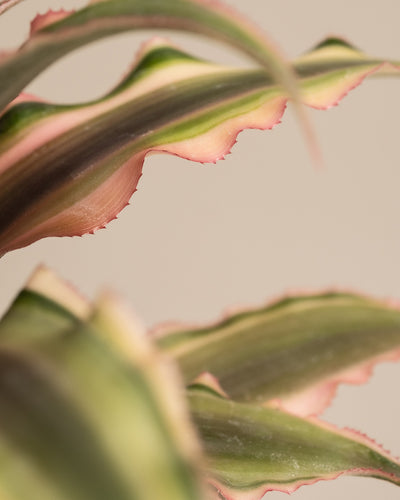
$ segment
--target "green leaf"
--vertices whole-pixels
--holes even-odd
[[[279,122],[286,105],[287,95],[264,70],[236,70],[196,59],[157,39],[143,49],[134,68],[124,81],[103,99],[83,105],[63,106],[39,102],[23,102],[10,108],[0,119],[0,254],[29,244],[43,237],[81,235],[103,227],[124,208],[135,190],[142,171],[144,157],[151,151],[167,152],[199,162],[214,162],[225,155],[235,142],[237,134],[245,128],[267,129]],[[294,63],[305,103],[315,107],[326,108],[336,104],[341,97],[368,75],[383,69],[383,61],[370,59],[353,49],[332,46],[320,47]]]
[[[4,344],[10,342],[14,346],[20,346],[25,348],[29,345],[33,346],[61,334],[65,331],[72,329],[89,318],[91,311],[89,303],[71,286],[57,278],[51,271],[44,267],[40,267],[34,274],[15,300],[10,308],[0,321],[0,341]]]
[[[3,495],[9,500],[30,499],[56,500],[79,499],[195,499],[206,498],[198,489],[197,475],[193,470],[193,460],[199,457],[179,394],[181,390],[169,365],[149,345],[139,325],[109,293],[100,299],[94,310],[69,286],[59,281],[48,270],[40,269],[0,323],[0,455],[2,462],[0,481]],[[314,418],[303,419],[277,409],[236,402],[223,397],[208,386],[196,384],[186,392],[189,408],[206,455],[205,471],[210,484],[221,498],[240,500],[259,500],[266,491],[277,490],[288,492],[321,479],[333,479],[342,474],[375,477],[400,485],[400,464],[369,439],[353,431],[337,429]],[[326,298],[291,299],[269,308],[271,315],[292,305],[294,310],[314,309],[316,301],[330,300]],[[332,299],[348,301],[362,305],[369,301],[356,297],[332,295]],[[342,312],[332,307],[331,318]],[[246,313],[247,319],[251,319],[252,313]]]
[[[346,294],[330,293],[321,295],[288,298],[261,309],[245,311],[227,317],[217,324],[202,328],[178,328],[158,335],[158,345],[176,360],[187,384],[200,376],[200,380],[220,389],[236,400],[280,406],[297,414],[306,415],[319,413],[327,406],[340,382],[357,383],[364,382],[370,374],[375,363],[400,358],[400,310],[370,299]],[[217,379],[210,382],[201,375],[207,372]]]
[[[0,111],[22,91],[26,85],[52,63],[68,53],[84,45],[108,36],[132,30],[153,28],[179,30],[202,34],[228,43],[238,48],[269,68],[276,77],[278,81],[282,81],[294,96],[298,93],[290,70],[271,43],[257,28],[231,9],[224,6],[216,1],[186,0],[94,0],[89,6],[74,13],[63,12],[62,14],[50,12],[45,16],[40,16],[33,22],[31,36],[18,51],[4,55],[0,62]]]
[[[200,456],[187,418],[175,372],[164,359],[155,353],[122,305],[109,295],[102,297],[86,322],[79,316],[86,303],[67,286],[42,270],[34,278],[28,288],[23,291],[0,324],[0,458],[2,465],[0,472],[0,488],[8,500],[56,500],[146,500],[150,498],[190,500],[203,498],[194,463]],[[124,339],[127,348],[124,355],[109,342],[109,338]],[[50,298],[55,287],[54,301]]]
[[[190,391],[188,396],[194,422],[198,429],[208,460],[209,480],[223,498],[239,500],[260,500],[267,491],[276,490],[290,493],[305,484],[311,484],[322,479],[333,479],[343,474],[348,475],[376,477],[400,485],[400,464],[374,443],[363,436],[348,430],[338,430],[316,420],[306,420],[275,409],[265,408],[230,401],[200,390]]]

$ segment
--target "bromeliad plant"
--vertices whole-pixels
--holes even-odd
[[[91,500],[197,500],[211,498],[258,500],[269,490],[293,491],[301,485],[346,474],[376,477],[400,485],[400,463],[367,438],[354,432],[335,429],[317,419],[340,382],[364,381],[375,363],[400,357],[400,310],[364,297],[337,293],[288,298],[258,310],[237,313],[212,326],[201,328],[170,327],[168,331],[145,334],[116,297],[105,293],[94,306],[44,268],[37,271],[0,322],[0,496],[9,500]],[[81,235],[103,227],[121,211],[136,189],[146,154],[157,150],[202,162],[215,162],[230,150],[239,132],[245,128],[269,129],[280,121],[288,99],[292,99],[304,124],[301,103],[320,109],[330,108],[371,73],[398,73],[399,64],[369,57],[340,39],[327,39],[288,66],[266,38],[232,11],[213,0],[94,0],[85,8],[76,12],[51,12],[34,20],[30,37],[20,49],[0,56],[0,255],[45,237]],[[232,68],[201,60],[158,38],[144,45],[128,75],[104,97],[93,102],[68,106],[51,103],[20,93],[32,79],[59,58],[85,44],[114,33],[150,27],[185,30],[224,40],[251,56],[259,65],[253,69]],[[0,15],[19,1],[0,1]]]

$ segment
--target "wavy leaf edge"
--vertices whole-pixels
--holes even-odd
[[[341,385],[363,385],[374,375],[374,371],[377,365],[383,363],[397,363],[400,359],[400,346],[370,357],[366,360],[327,376],[314,383],[283,398],[278,397],[266,400],[261,404],[267,407],[276,408],[299,417],[308,418],[318,417],[332,404]],[[149,335],[162,344],[170,335],[174,336],[189,331],[197,332],[217,330],[222,327],[236,317],[251,315],[263,311],[267,313],[276,309],[289,302],[296,302],[300,300],[318,300],[327,297],[347,297],[386,308],[390,310],[400,312],[400,300],[391,298],[378,298],[353,288],[344,288],[331,287],[320,290],[314,289],[294,289],[254,306],[237,305],[228,308],[214,320],[205,323],[197,322],[192,323],[171,321],[161,323],[150,328]],[[223,398],[232,398],[221,385],[220,381],[216,375],[209,371],[202,371],[192,381],[188,381],[188,386],[202,384]]]

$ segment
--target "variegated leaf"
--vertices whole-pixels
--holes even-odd
[[[236,400],[278,406],[300,415],[317,414],[328,405],[339,383],[362,383],[367,379],[375,363],[387,360],[396,360],[400,358],[400,308],[359,296],[335,293],[320,295],[288,298],[261,309],[245,311],[227,317],[217,324],[202,328],[173,328],[168,332],[159,335],[158,344],[176,360],[187,384],[197,379],[225,393]]]
[[[303,485],[314,483],[319,480],[333,479],[343,474],[379,478],[400,485],[400,463],[391,457],[380,447],[367,438],[351,430],[340,430],[316,420],[306,420],[275,409],[266,408],[230,401],[200,389],[190,391],[188,396],[194,422],[198,429],[208,459],[209,481],[219,493],[219,498],[230,500],[260,500],[266,492],[274,490],[290,493]]]
[[[135,190],[142,171],[144,157],[151,151],[166,152],[201,162],[213,162],[225,155],[234,144],[237,134],[245,128],[267,129],[278,123],[286,105],[287,95],[264,70],[237,70],[197,60],[158,39],[143,49],[135,67],[122,83],[103,99],[80,106],[61,106],[40,102],[23,102],[10,108],[0,119],[0,255],[10,250],[24,246],[46,236],[66,236],[81,235],[103,227],[122,210]],[[379,71],[394,71],[395,67],[367,57],[343,43],[328,41],[294,63],[306,104],[324,109],[335,104],[367,75]]]
[[[93,314],[86,301],[43,268],[29,283],[0,324],[0,354],[4,371],[0,370],[0,394],[3,411],[0,421],[0,435],[5,432],[0,449],[7,465],[0,472],[1,483],[10,500],[19,499],[29,487],[29,498],[53,499],[76,498],[106,498],[112,490],[112,498],[178,498],[199,498],[194,475],[181,496],[172,490],[157,490],[163,483],[166,465],[157,473],[158,485],[149,485],[143,468],[149,458],[153,467],[157,465],[163,445],[163,433],[166,429],[171,443],[190,463],[196,453],[190,439],[191,431],[182,415],[181,402],[169,385],[170,373],[163,362],[137,333],[142,330],[109,296],[99,302]],[[230,401],[208,386],[194,384],[187,393],[190,411],[205,451],[207,476],[218,497],[230,500],[259,500],[267,490],[291,492],[304,484],[311,484],[318,480],[335,478],[342,474],[375,477],[400,485],[400,464],[371,440],[353,431],[336,429],[315,419],[302,419],[280,410]],[[163,432],[155,434],[151,442],[149,426],[153,421],[135,389],[138,382],[136,376],[145,384],[138,387],[140,396],[149,395],[139,387],[150,389],[162,412]],[[23,481],[14,482],[14,460],[25,464]],[[169,465],[174,472],[176,452],[169,447]],[[81,452],[75,462],[76,468],[67,468],[75,449]],[[89,479],[93,473],[102,475],[94,486]],[[188,482],[178,464],[180,484]],[[13,439],[19,429],[28,441]],[[275,304],[276,313],[289,304]],[[59,456],[60,438],[63,438],[63,455]],[[134,399],[135,416],[130,411],[130,401]],[[128,484],[128,494],[116,489]],[[143,436],[134,438],[134,429],[139,429]],[[139,477],[134,470],[138,459],[140,463]],[[46,464],[45,480],[39,473]],[[131,488],[134,481],[142,496]],[[362,304],[364,299],[352,298],[353,302]],[[63,485],[63,494],[57,490],[56,485]],[[130,444],[135,450],[134,456],[130,456]],[[137,458],[138,448],[146,451]],[[39,424],[44,421],[47,426],[43,430]],[[111,471],[109,459],[116,466]],[[13,393],[12,401],[4,396]],[[120,474],[115,482],[116,467]],[[316,300],[309,298],[310,306]],[[87,445],[88,451],[80,450]]]
[[[203,34],[209,37],[224,41],[240,49],[268,68],[294,95],[298,94],[291,71],[273,45],[260,30],[232,9],[225,6],[217,0],[140,0],[93,0],[87,7],[76,12],[50,12],[46,15],[40,15],[32,23],[31,37],[17,51],[4,54],[0,59],[0,111],[22,91],[30,81],[51,64],[66,54],[84,45],[107,36],[131,30],[154,28],[180,30]],[[6,2],[5,7],[11,2]]]
[[[164,359],[155,353],[123,306],[108,294],[100,300],[94,310],[69,287],[56,279],[48,271],[40,270],[16,301],[0,323],[0,452],[2,466],[0,472],[0,496],[9,500],[102,500],[147,500],[151,498],[189,500],[204,498],[197,471],[199,451],[181,399],[182,394],[175,372]],[[124,355],[110,342],[111,338],[124,339],[126,350]]]

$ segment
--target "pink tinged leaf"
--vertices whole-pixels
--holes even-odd
[[[367,379],[376,363],[400,359],[400,311],[398,307],[349,294],[329,293],[321,295],[288,298],[261,309],[243,311],[226,317],[216,324],[203,327],[174,327],[169,332],[165,331],[158,338],[159,345],[177,361],[187,385],[205,372],[214,376],[223,391],[235,400],[256,403],[281,408],[299,415],[311,415],[320,413],[329,403],[339,383],[362,383]]]
[[[128,6],[128,0],[125,0],[125,5],[120,12],[116,1],[113,6],[109,1],[102,0],[91,2],[85,12],[88,19],[88,31],[92,31],[95,38],[104,36],[104,8],[108,14],[106,34],[138,28],[155,27],[191,31],[219,39],[243,51],[267,68],[277,82],[281,84],[294,102],[296,111],[305,131],[305,135],[311,150],[316,158],[319,154],[315,136],[308,118],[301,104],[301,98],[294,72],[274,43],[270,41],[259,28],[233,9],[216,0],[187,0],[183,2],[177,1],[173,8],[156,3],[155,10],[151,8],[151,0],[146,0],[147,4],[144,9],[140,2]],[[73,27],[66,35],[68,46],[68,38],[74,39],[74,28],[78,27],[78,37],[82,22],[75,23],[74,13],[62,10],[58,12],[51,11],[44,15],[40,15],[32,22],[31,37],[38,33],[38,38],[46,32],[45,28],[49,26],[51,32],[58,32],[59,21],[66,20],[66,27]],[[51,49],[54,55],[57,51],[54,46],[57,41],[57,37]],[[100,11],[96,14],[98,4],[103,4]],[[60,57],[66,49],[61,48]],[[83,36],[81,44],[86,43]],[[61,36],[64,31],[61,26]],[[28,47],[31,40],[27,40]],[[101,33],[96,35],[96,30]]]
[[[265,403],[271,407],[276,407],[299,416],[307,417],[321,414],[329,406],[336,395],[337,389],[340,384],[359,385],[366,383],[372,375],[375,366],[380,363],[387,362],[398,362],[400,359],[400,348],[399,349],[373,357],[365,362],[320,381],[314,385],[287,397],[273,399]]]
[[[208,460],[209,480],[222,497],[228,500],[260,500],[266,492],[275,490],[291,493],[303,485],[312,484],[317,481],[335,479],[341,475],[368,476],[382,479],[400,485],[400,463],[368,438],[351,430],[338,430],[333,426],[314,419],[302,419],[284,412],[230,401],[198,389],[189,392],[189,400],[194,421],[198,429]]]
[[[240,49],[268,68],[274,76],[299,103],[298,90],[290,68],[270,41],[240,15],[216,2],[192,0],[176,0],[172,2],[160,2],[156,0],[108,0],[99,2],[93,2],[87,7],[75,13],[64,12],[50,12],[46,15],[37,17],[32,26],[32,35],[17,51],[0,60],[0,109],[4,108],[35,77],[56,60],[79,47],[101,38],[130,30],[153,28],[160,28],[198,33],[223,41]]]
[[[93,233],[97,230],[104,228],[107,223],[117,218],[118,213],[129,203],[129,199],[136,190],[136,186],[141,176],[143,162],[145,154],[141,153],[131,159],[112,175],[97,189],[83,199],[39,224],[13,240],[13,247],[18,248],[28,245],[46,236],[79,236]],[[46,208],[53,203],[50,198],[46,203]],[[38,206],[35,213],[40,214],[42,207]]]
[[[9,9],[14,6],[21,2],[23,0],[1,0],[0,3],[0,15],[1,15]]]
[[[303,87],[302,95],[304,103],[313,108],[321,110],[325,110],[338,105],[343,98],[347,96],[349,92],[359,86],[367,76],[379,71],[381,65],[373,68],[363,69],[355,71],[350,71],[346,73],[335,87],[327,87],[323,84],[320,90],[317,86],[313,86],[311,91],[308,91],[306,84]]]
[[[212,391],[216,395],[218,395],[224,398],[229,399],[229,397],[223,389],[219,383],[218,379],[208,372],[204,372],[197,377],[192,383],[192,384],[188,387],[192,389],[200,385],[203,390],[207,389]]]
[[[127,203],[135,190],[141,174],[144,157],[147,153],[162,151],[204,162],[214,162],[229,151],[239,132],[246,127],[270,128],[279,120],[284,110],[286,99],[278,96],[277,92],[258,97],[241,111],[236,109],[235,99],[248,99],[251,94],[244,83],[243,90],[224,101],[223,117],[211,116],[212,121],[201,126],[198,136],[190,130],[199,126],[192,111],[188,115],[189,126],[179,125],[181,130],[178,134],[173,124],[165,134],[162,142],[158,145],[148,139],[147,146],[135,151],[128,148],[127,152],[121,150],[108,168],[110,175],[99,174],[104,178],[94,186],[88,179],[86,184],[90,189],[83,195],[77,196],[75,182],[85,186],[85,180],[92,173],[92,167],[75,178],[69,178],[62,197],[59,190],[49,193],[41,200],[31,206],[28,213],[11,224],[3,235],[2,252],[26,245],[44,236],[81,235],[102,227],[116,216]],[[70,107],[40,119],[8,137],[3,137],[3,145],[0,144],[0,170],[3,174],[3,183],[20,181],[19,177],[15,181],[15,168],[23,169],[24,162],[34,154],[38,164],[42,161],[41,150],[46,154],[57,149],[57,141],[78,129],[79,135],[92,134],[90,122],[119,110],[125,103],[144,100],[153,92],[159,92],[161,97],[164,90],[172,95],[170,87],[182,82],[182,96],[187,80],[189,91],[192,80],[197,85],[195,78],[221,78],[221,84],[232,72],[225,68],[190,60],[165,67],[161,64],[159,70],[151,72],[147,77],[140,79],[130,88],[111,93],[109,98],[78,108]],[[198,111],[207,113],[207,106],[199,104]],[[147,50],[158,50],[163,48],[153,44]],[[240,70],[237,74],[242,80],[245,74]],[[100,166],[109,160],[105,158],[100,160]],[[181,137],[185,138],[173,141],[175,137]],[[144,136],[152,135],[146,130]],[[261,80],[265,77],[260,72]],[[204,94],[204,89],[199,90]]]
[[[37,32],[43,29],[48,26],[64,19],[73,14],[74,14],[75,10],[68,11],[61,9],[57,11],[50,10],[45,14],[39,14],[35,17],[31,23],[30,35],[31,37]]]
[[[196,60],[182,53],[173,60],[160,61],[158,66],[141,68],[136,76],[134,69],[130,77],[135,81],[120,86],[102,100],[82,106],[63,107],[43,104],[43,111],[35,118],[35,106],[24,103],[29,112],[19,112],[22,107],[12,106],[1,119],[0,124],[5,130],[0,141],[0,182],[3,187],[2,211],[4,220],[0,238],[0,254],[24,246],[46,236],[69,236],[89,233],[103,227],[127,205],[141,175],[144,157],[151,152],[165,152],[201,162],[214,162],[228,153],[235,142],[237,134],[245,128],[269,129],[279,122],[285,108],[287,96],[265,72],[253,70],[234,70]],[[331,60],[320,47],[314,52],[319,56],[313,59],[313,52],[294,63],[304,93],[305,103],[314,90],[319,96],[319,105],[329,107],[349,86],[349,81],[342,74],[355,70],[359,79],[360,60],[343,57]],[[128,126],[116,137],[114,149],[99,156],[99,146],[103,143],[102,134],[109,135],[108,120],[115,121],[129,104],[141,111],[130,117]],[[19,215],[9,208],[6,216],[5,206],[17,200],[21,189],[29,189],[34,177],[37,185],[36,199],[26,193],[22,201],[31,200],[30,205],[23,209],[15,205]],[[142,48],[137,65],[157,50],[177,50],[159,39]],[[152,123],[136,137],[128,128],[139,127],[141,114],[152,112],[155,121],[165,121],[161,128]],[[48,183],[54,174],[43,177],[44,173],[53,169],[57,170],[64,181],[55,188],[39,191],[38,183]],[[82,158],[74,158],[62,171],[61,166],[77,147],[79,140],[81,151],[92,140],[91,153],[87,150]],[[176,100],[176,105],[162,115],[159,108],[152,108],[154,92],[162,102]],[[365,62],[365,56],[360,56],[362,71],[372,72],[371,66],[378,68],[381,62]],[[178,101],[192,93],[187,112]],[[11,129],[7,129],[8,116],[17,116]],[[180,116],[168,118],[167,114],[182,109]],[[209,87],[199,84],[210,77]],[[41,173],[43,181],[34,175],[35,170]],[[70,151],[64,148],[71,140]],[[70,168],[76,169],[79,174],[73,174]],[[116,144],[124,137],[120,147]],[[66,153],[61,154],[61,145]]]
[[[337,38],[328,38],[313,49],[296,60],[295,65],[297,71],[302,77],[302,93],[303,101],[308,105],[315,108],[324,110],[336,105],[352,90],[361,84],[368,75],[378,74],[395,75],[399,70],[399,63],[392,63],[369,57],[362,52],[345,41]]]
[[[313,159],[317,165],[323,164],[317,141],[310,121],[307,113],[302,104],[301,94],[297,85],[295,72],[290,65],[283,63],[286,59],[277,46],[273,41],[266,37],[262,30],[252,23],[247,20],[246,17],[236,11],[218,0],[192,0],[200,5],[205,2],[209,5],[224,18],[225,17],[234,20],[237,26],[241,26],[242,33],[252,33],[253,40],[249,40],[250,44],[246,46],[242,44],[240,35],[237,37],[238,41],[238,48],[244,49],[249,55],[259,61],[273,76],[276,82],[280,82],[294,103],[296,113],[300,121],[306,142],[310,150]],[[229,35],[226,42],[231,43],[231,39]]]
[[[239,133],[246,129],[252,129],[267,130],[271,129],[280,122],[286,107],[287,98],[279,96],[263,104],[260,104],[259,108],[244,115],[228,120],[219,126],[200,136],[183,141],[166,145],[160,151],[173,154],[185,159],[203,163],[215,163],[230,153],[237,140]]]

